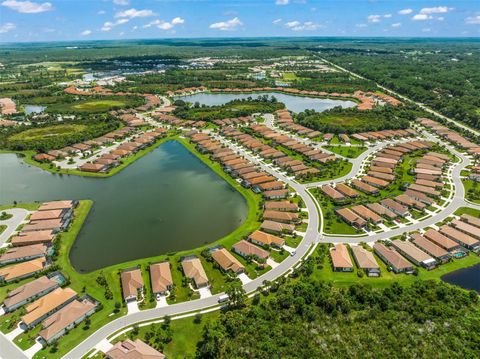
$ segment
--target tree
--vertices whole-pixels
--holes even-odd
[[[237,281],[232,283],[226,291],[226,293],[229,297],[229,307],[232,308],[240,308],[244,306],[246,298],[246,293],[242,286],[240,282]]]

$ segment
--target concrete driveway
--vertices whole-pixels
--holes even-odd
[[[11,219],[5,220],[0,220],[0,225],[6,225],[7,227],[0,235],[0,246],[3,246],[5,243],[21,224],[25,221],[27,217],[31,212],[25,209],[21,208],[10,208],[0,212],[5,212],[12,215]]]

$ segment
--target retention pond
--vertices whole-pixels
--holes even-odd
[[[0,154],[0,203],[44,201],[60,199],[90,199],[94,201],[94,205],[70,253],[71,264],[80,272],[89,272],[106,266],[131,260],[195,248],[214,241],[232,232],[243,223],[248,213],[247,203],[239,193],[181,144],[175,141],[168,141],[117,174],[108,178],[94,178],[53,174],[27,164],[14,154]]]

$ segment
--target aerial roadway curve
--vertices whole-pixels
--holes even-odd
[[[126,315],[107,324],[92,334],[76,347],[64,356],[64,358],[73,359],[77,359],[81,358],[104,339],[108,337],[121,329],[139,322],[154,320],[163,317],[167,315],[171,316],[189,312],[198,311],[217,305],[220,294],[217,294],[210,297],[184,302],[163,307],[144,310]],[[320,218],[314,202],[307,192],[305,187],[293,181],[269,167],[264,168],[273,174],[296,190],[303,200],[307,208],[309,215],[308,225],[304,238],[294,252],[275,267],[261,276],[251,281],[243,286],[246,292],[250,293],[262,286],[264,281],[273,281],[286,273],[298,262],[306,255],[311,246],[317,239]]]

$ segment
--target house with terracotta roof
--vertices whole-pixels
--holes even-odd
[[[70,288],[58,288],[26,306],[26,314],[21,319],[27,328],[31,328],[46,318],[59,310],[77,298],[77,293]]]
[[[3,309],[7,312],[11,312],[18,308],[43,296],[47,294],[55,289],[59,287],[59,283],[53,279],[46,276],[42,276],[34,280],[18,287],[8,292],[6,298],[3,303]]]
[[[245,268],[233,255],[224,248],[213,248],[210,253],[213,259],[224,272],[232,272],[235,274],[240,274],[244,272]]]
[[[190,256],[184,258],[181,262],[182,267],[184,274],[188,279],[192,280],[197,288],[207,287],[209,285],[209,281],[200,259],[195,256]]]
[[[264,205],[264,209],[269,210],[283,211],[292,212],[296,212],[300,209],[296,203],[292,203],[288,201],[265,201]]]
[[[258,260],[265,261],[269,258],[269,253],[263,249],[245,240],[242,240],[238,242],[232,247],[232,251],[233,251],[241,256],[245,258],[252,256]]]
[[[381,243],[375,243],[373,248],[378,257],[382,259],[393,271],[395,273],[412,273],[415,267],[401,255],[392,247],[388,247]]]
[[[480,229],[480,218],[478,218],[468,214],[462,214],[460,219],[465,222]]]
[[[324,185],[320,187],[319,187],[322,192],[331,199],[336,202],[340,202],[345,200],[347,198],[343,194],[335,189],[329,185]]]
[[[267,220],[275,221],[285,223],[297,223],[301,220],[298,213],[293,212],[277,211],[271,210],[267,210],[263,212],[263,217],[266,221]]]
[[[251,242],[259,245],[265,247],[269,247],[273,246],[281,248],[285,243],[285,241],[281,238],[274,235],[270,234],[257,230],[249,235],[248,238]]]
[[[97,307],[98,303],[87,296],[79,300],[77,299],[69,303],[61,309],[43,321],[42,324],[43,329],[39,332],[39,336],[45,344],[50,344],[55,341],[72,329],[86,318],[94,313]]]
[[[137,296],[142,294],[144,290],[144,284],[142,274],[140,269],[136,268],[135,269],[127,270],[121,272],[121,281],[123,297],[126,302],[135,301],[137,300]]]
[[[360,246],[351,246],[353,256],[357,265],[360,269],[364,270],[367,276],[376,277],[380,276],[380,268],[372,252],[369,251]]]
[[[288,189],[283,189],[279,190],[272,190],[263,192],[263,194],[264,198],[269,199],[282,199],[287,198],[289,193]]]
[[[0,265],[4,265],[12,263],[27,261],[33,259],[47,256],[49,251],[47,246],[43,244],[37,244],[33,245],[20,247],[11,247],[6,250],[0,257]]]
[[[353,271],[353,264],[349,255],[347,245],[340,243],[335,245],[329,249],[332,265],[333,271],[345,272],[349,272]]]
[[[134,341],[127,339],[126,340],[118,342],[110,349],[105,353],[106,359],[164,359],[165,355],[138,339]]]
[[[21,246],[25,246],[39,244],[44,244],[48,246],[52,246],[55,239],[55,234],[50,230],[45,230],[43,231],[22,232],[15,236],[11,238],[10,242],[14,247]]]
[[[429,229],[423,234],[426,239],[427,239],[444,249],[449,252],[453,252],[460,251],[461,247],[458,243],[449,238],[442,234],[440,232],[433,229]]]
[[[480,251],[480,241],[473,237],[451,226],[447,225],[440,226],[439,232],[449,238],[466,248],[473,251]]]
[[[157,263],[150,265],[150,270],[151,285],[153,294],[166,294],[173,286],[173,282],[171,272],[170,265],[168,261],[163,261],[165,262]]]
[[[279,235],[287,233],[291,233],[295,230],[295,226],[291,224],[284,223],[270,220],[264,220],[261,225],[260,228],[262,231]]]
[[[25,262],[14,264],[10,266],[0,268],[0,281],[8,283],[35,275],[35,274],[43,271],[47,268],[49,264],[45,257],[39,257]]]
[[[347,208],[341,208],[336,210],[335,209],[336,214],[340,216],[344,221],[348,223],[348,224],[357,228],[361,228],[367,225],[367,221],[349,209]]]

